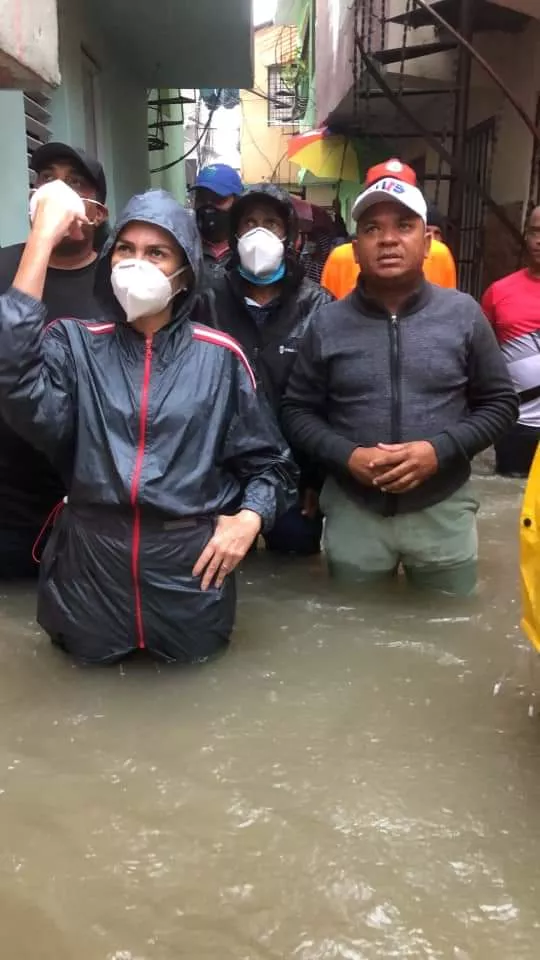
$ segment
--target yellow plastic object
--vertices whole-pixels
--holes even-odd
[[[522,628],[533,647],[540,653],[540,445],[533,462],[527,483],[520,521],[520,561],[522,596]]]

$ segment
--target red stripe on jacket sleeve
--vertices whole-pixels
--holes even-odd
[[[211,343],[231,351],[239,358],[247,372],[253,387],[256,391],[256,381],[255,376],[246,355],[238,342],[228,335],[208,328],[200,327],[194,324],[193,329],[193,335],[194,339],[205,342]]]

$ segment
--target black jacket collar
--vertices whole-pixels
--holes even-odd
[[[288,263],[286,273],[280,284],[279,292],[272,302],[274,304],[282,304],[293,298],[298,292],[304,278],[303,269],[299,266],[291,267]],[[247,294],[247,284],[233,264],[229,266],[226,271],[225,276],[230,289],[237,300],[243,302]]]
[[[356,287],[350,296],[356,308],[365,314],[385,317],[389,317],[389,312],[381,303],[367,295],[365,291],[365,286],[361,276],[360,276]],[[418,287],[403,305],[400,311],[400,316],[405,316],[413,314],[424,308],[430,300],[432,293],[430,284],[423,279]]]

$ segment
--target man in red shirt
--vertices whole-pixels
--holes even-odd
[[[496,472],[505,476],[527,477],[540,437],[540,206],[532,211],[528,220],[525,233],[525,243],[528,260],[528,267],[511,274],[490,286],[482,298],[482,307],[493,328],[508,366],[509,372],[520,401],[519,420],[506,436],[496,444]]]

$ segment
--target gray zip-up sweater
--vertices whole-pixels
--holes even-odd
[[[348,297],[317,310],[301,345],[282,405],[282,425],[289,443],[325,465],[341,484],[371,510],[386,515],[422,510],[450,496],[469,479],[471,459],[505,433],[517,418],[518,404],[499,346],[478,304],[469,295],[424,283],[397,316],[391,317],[382,307],[364,295],[361,283]],[[433,444],[439,461],[439,471],[413,491],[397,495],[359,484],[350,474],[346,464],[355,447],[426,439]]]

